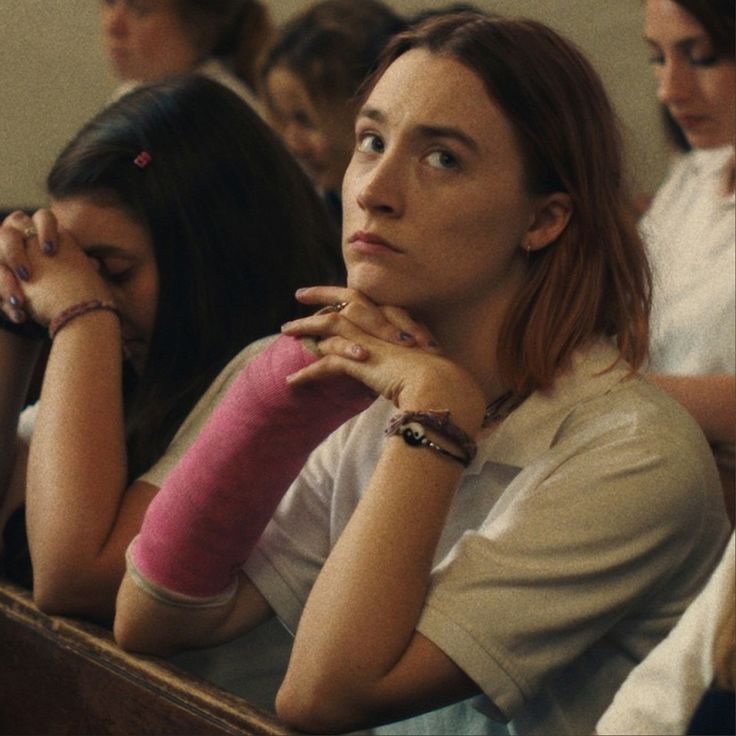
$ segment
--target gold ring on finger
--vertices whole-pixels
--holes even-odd
[[[348,302],[337,302],[326,306],[319,310],[316,314],[321,314],[336,313],[342,311],[348,304]]]
[[[29,239],[38,235],[38,231],[34,225],[31,225],[24,228],[22,232],[24,239]]]

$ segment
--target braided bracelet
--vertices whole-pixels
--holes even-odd
[[[61,329],[74,319],[89,312],[99,310],[105,310],[110,311],[119,316],[119,311],[113,302],[96,299],[70,306],[57,315],[50,323],[48,328],[49,336],[53,340]]]
[[[386,436],[400,435],[409,446],[423,446],[460,463],[465,467],[469,466],[477,453],[477,445],[467,434],[450,420],[450,411],[420,411],[418,412],[403,412],[392,417],[385,432]],[[464,456],[454,454],[439,445],[428,438],[423,431],[425,427],[431,429],[450,440],[464,452]]]

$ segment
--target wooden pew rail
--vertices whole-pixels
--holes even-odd
[[[240,698],[160,660],[126,653],[116,646],[109,631],[96,625],[62,617],[46,616],[35,607],[28,592],[4,579],[0,581],[0,734],[260,734],[284,736],[293,733],[270,715],[259,710]]]

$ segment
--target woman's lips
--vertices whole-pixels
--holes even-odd
[[[401,252],[397,247],[387,240],[374,233],[363,231],[357,231],[349,237],[348,242],[351,248],[359,252],[368,253],[379,253],[388,251],[397,253]]]
[[[689,115],[677,115],[676,119],[679,125],[686,130],[692,130],[699,127],[706,122],[707,118],[706,116]]]

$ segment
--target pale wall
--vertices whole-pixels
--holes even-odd
[[[46,170],[65,141],[107,100],[114,86],[98,41],[98,0],[0,0],[0,208],[43,203],[43,181]],[[573,39],[587,52],[605,81],[625,128],[635,182],[639,189],[651,190],[657,184],[665,165],[665,152],[658,119],[653,84],[641,36],[641,0],[478,0],[477,6],[499,12],[528,15],[547,22]],[[275,19],[280,22],[306,4],[303,0],[273,0],[270,4]],[[438,4],[428,0],[392,0],[391,5],[401,12],[409,13]]]

